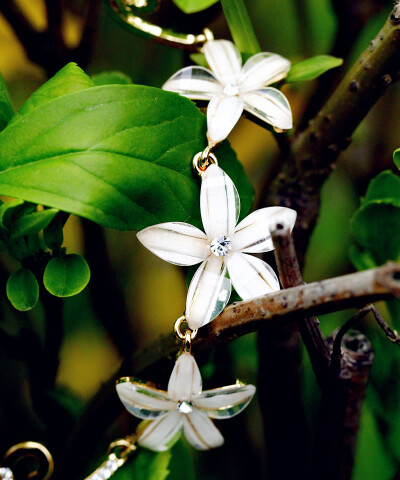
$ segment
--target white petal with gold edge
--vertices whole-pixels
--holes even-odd
[[[156,451],[165,451],[169,449],[168,444],[182,427],[182,415],[176,411],[171,411],[165,416],[156,420],[149,422],[143,429],[139,429],[138,434],[138,444],[151,450]]]
[[[202,380],[200,372],[194,357],[188,353],[183,353],[177,360],[169,380],[168,389],[168,395],[171,400],[178,401],[185,401],[183,400],[191,401],[193,397],[199,395],[202,389]]]
[[[253,92],[244,93],[241,97],[244,103],[244,109],[272,126],[285,130],[292,128],[293,124],[292,114],[289,103],[284,94],[277,89],[271,87],[267,87]]]
[[[277,54],[266,52],[261,52],[249,58],[244,65],[240,75],[240,89],[241,93],[256,90],[272,83],[274,83],[286,77],[290,69],[290,61],[283,57]]]
[[[184,266],[194,265],[206,259],[209,254],[209,249],[206,235],[199,229],[189,224],[180,222],[169,222],[148,227],[138,232],[137,237],[142,244],[153,253],[164,260],[177,265]]]
[[[206,450],[220,446],[225,442],[221,434],[207,415],[207,414],[199,410],[195,409],[190,413],[184,416],[183,417],[183,423],[184,433],[189,443],[198,450]]]
[[[208,64],[212,71],[220,82],[225,86],[236,83],[240,74],[242,63],[240,52],[232,42],[225,40],[215,40],[206,42],[202,49]]]
[[[175,408],[175,404],[169,398],[167,393],[145,385],[127,380],[121,379],[116,386],[117,393],[121,401],[127,410],[133,415],[142,419],[151,419],[159,417],[166,414],[170,410]]]
[[[297,214],[295,210],[284,207],[267,207],[254,212],[249,215],[237,225],[231,238],[231,247],[234,252],[240,251],[250,253],[255,253],[266,252],[274,249],[273,243],[271,237],[270,230],[275,228],[278,222],[292,229],[295,223]]]
[[[223,387],[204,391],[196,398],[194,404],[197,408],[204,409],[209,417],[216,419],[223,419],[230,418],[238,414],[245,409],[250,402],[254,395],[256,390],[253,385],[247,385],[238,383],[238,384]]]
[[[197,329],[213,320],[225,307],[229,300],[231,292],[231,282],[226,276],[226,267],[221,259],[211,255],[198,269],[193,277],[188,290],[185,315],[190,329]]]
[[[235,289],[240,297],[245,300],[267,294],[280,289],[279,283],[276,274],[268,264],[261,260],[253,256],[241,253],[234,253],[227,258],[227,265],[230,278]]]
[[[207,134],[208,138],[211,143],[218,143],[227,138],[227,137],[238,121],[243,111],[244,105],[242,99],[237,96],[231,95],[229,96],[219,95],[212,98],[209,103],[207,109]]]
[[[161,89],[175,92],[192,99],[205,100],[210,100],[214,95],[222,94],[223,90],[223,86],[219,82],[209,70],[200,66],[190,66],[180,70],[167,80]]]
[[[230,178],[222,169],[215,165],[211,165],[207,169],[202,178],[200,198],[200,203],[201,215],[204,228],[209,240],[213,239],[220,236],[228,236],[233,232],[240,214],[240,199],[236,187]]]

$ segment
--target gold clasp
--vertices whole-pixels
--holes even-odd
[[[142,19],[142,18],[135,14],[136,10],[141,10],[146,11],[148,4],[147,0],[108,0],[106,2],[114,13],[128,25],[141,34],[150,37],[159,42],[190,50],[198,50],[206,41],[213,40],[213,35],[210,29],[204,29],[202,33],[198,34],[187,34],[174,32],[171,30],[160,27]]]
[[[5,454],[3,459],[4,461],[4,465],[14,467],[16,464],[21,462],[25,459],[33,458],[37,464],[32,471],[27,474],[27,479],[33,479],[48,480],[51,476],[54,470],[54,462],[52,456],[46,447],[39,443],[31,441],[19,443],[10,448]]]
[[[211,151],[214,145],[208,145],[205,150],[196,154],[193,159],[193,167],[198,175],[202,176],[210,165],[214,164],[218,166],[218,161],[215,155]]]
[[[186,353],[191,353],[191,345],[192,341],[196,336],[199,330],[192,330],[188,327],[187,322],[185,314],[177,319],[174,325],[174,331],[177,337],[183,341],[182,351]],[[186,324],[186,330],[182,331],[183,324]]]

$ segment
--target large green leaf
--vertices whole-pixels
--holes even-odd
[[[366,250],[370,252],[377,263],[381,264],[388,260],[397,260],[400,253],[400,208],[390,204],[386,204],[374,201],[370,202],[363,206],[356,212],[351,221],[352,232],[358,244]]]
[[[114,84],[132,84],[132,79],[127,75],[122,72],[118,71],[104,71],[106,72],[101,72],[92,76],[91,78],[93,82],[96,86]]]
[[[20,115],[26,114],[43,104],[60,96],[83,90],[94,86],[94,83],[88,75],[74,62],[69,63],[58,72],[44,84],[36,90],[22,106],[18,113]]]
[[[0,73],[0,132],[6,126],[9,121],[14,115],[14,113],[8,91],[3,78]]]
[[[133,85],[110,85],[85,89],[50,100],[22,115],[16,115],[14,121],[0,133],[0,194],[22,199],[52,207],[90,219],[104,226],[121,229],[140,229],[152,224],[168,221],[190,221],[199,224],[199,179],[192,173],[191,160],[196,152],[203,150],[206,126],[205,118],[191,101],[176,94],[149,87]],[[248,211],[252,203],[253,191],[230,146],[225,143],[217,153],[219,163],[236,184],[241,197],[242,215]]]
[[[400,170],[400,148],[394,151],[393,158],[396,165]]]
[[[176,5],[185,13],[188,14],[198,12],[206,9],[218,2],[218,0],[173,0]]]
[[[286,83],[291,83],[311,80],[316,78],[331,69],[342,65],[343,60],[339,58],[327,55],[319,55],[294,64],[293,64],[286,78]]]

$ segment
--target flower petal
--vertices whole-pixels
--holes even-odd
[[[243,101],[237,96],[225,96],[219,95],[212,98],[207,107],[207,125],[208,129],[207,134],[210,143],[214,143],[215,144],[220,142],[227,138],[227,137],[238,121],[243,111]]]
[[[280,129],[286,130],[292,128],[293,124],[292,115],[289,103],[283,93],[276,89],[271,87],[267,87],[256,91],[243,94],[241,97],[244,103],[244,109],[269,124]]]
[[[190,329],[197,329],[213,320],[225,307],[229,300],[231,292],[231,282],[226,276],[226,267],[221,258],[211,255],[198,269],[193,277],[188,290],[186,305],[186,318]]]
[[[161,89],[175,92],[192,99],[207,100],[211,99],[214,95],[222,94],[223,87],[209,70],[200,66],[192,66],[181,69],[171,77],[167,81]]]
[[[227,386],[220,388],[204,391],[195,399],[193,403],[197,408],[204,409],[209,417],[217,419],[223,419],[232,417],[238,414],[245,409],[253,397],[256,391],[255,386],[238,383],[238,384]]]
[[[262,87],[278,81],[286,77],[290,69],[290,61],[279,55],[268,52],[263,52],[252,56],[246,62],[241,71],[239,83],[240,83],[240,92],[246,92],[256,90]]]
[[[177,360],[169,380],[168,389],[168,397],[176,402],[186,400],[191,401],[194,396],[198,396],[201,392],[202,388],[202,380],[200,372],[194,357],[188,353],[183,353]]]
[[[127,377],[120,379],[116,387],[117,393],[121,401],[127,410],[133,415],[142,419],[153,419],[164,415],[170,410],[175,408],[176,404],[169,399],[167,392],[155,389],[149,386],[132,381]]]
[[[293,229],[297,215],[296,211],[285,207],[267,207],[254,212],[249,215],[237,225],[231,238],[231,247],[234,252],[240,251],[250,253],[255,253],[266,252],[274,249],[271,237],[270,230],[276,227],[278,222]]]
[[[225,442],[221,434],[207,415],[203,412],[194,408],[193,411],[183,417],[183,423],[184,433],[189,443],[198,450],[206,450],[220,446]]]
[[[240,52],[232,42],[225,40],[215,40],[206,42],[203,48],[203,52],[206,58],[208,64],[212,71],[220,82],[224,85],[236,84],[240,74],[242,63]]]
[[[176,411],[172,411],[162,418],[150,422],[142,429],[138,428],[138,444],[151,450],[158,451],[165,451],[169,449],[169,443],[182,427],[182,417],[180,413]]]
[[[238,253],[234,253],[228,257],[226,261],[230,278],[234,287],[241,298],[245,300],[267,294],[280,289],[279,283],[275,273],[269,265],[263,261],[257,258],[246,254]]]
[[[210,241],[216,237],[223,236],[230,236],[236,225],[240,212],[240,197],[234,184],[230,178],[222,169],[215,165],[211,165],[207,169],[202,179],[200,198],[200,203],[201,215],[204,228]]]
[[[153,253],[159,257],[171,263],[182,266],[187,266],[196,264],[206,259],[210,252],[208,247],[207,236],[199,229],[187,223],[173,222],[169,222],[148,227],[137,233],[137,237],[142,244]]]

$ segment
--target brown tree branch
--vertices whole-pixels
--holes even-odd
[[[275,230],[270,233],[275,247],[274,251],[279,273],[280,280],[283,288],[288,288],[304,284],[301,274],[294,243],[293,238],[290,233],[290,229],[286,228],[281,225],[277,225]],[[320,329],[318,319],[314,317],[306,317],[308,318],[298,320],[297,325],[311,360],[315,372],[318,378],[325,373],[329,363],[330,354],[327,343]]]
[[[259,329],[263,324],[294,321],[307,315],[326,313],[390,298],[394,295],[400,296],[400,265],[389,263],[384,266],[369,270],[280,291],[248,301],[237,302],[228,307],[207,326],[202,328],[193,342],[194,352],[204,349],[211,349],[245,334]],[[106,431],[123,411],[122,405],[118,400],[115,393],[115,382],[119,377],[129,375],[144,378],[161,378],[160,371],[165,375],[164,382],[181,344],[174,335],[170,334],[159,338],[149,346],[138,351],[123,363],[119,371],[99,391],[71,436],[62,456],[67,459],[73,458],[76,465],[87,460],[92,438],[96,438]],[[160,367],[161,361],[168,359],[168,369],[162,371]],[[68,478],[68,465],[63,465],[64,478]]]
[[[322,388],[321,409],[317,432],[312,475],[312,480],[321,479],[321,472],[324,472],[324,480],[351,480],[361,409],[369,374],[374,356],[371,344],[365,336],[358,332],[348,332],[342,338],[342,355],[339,369],[331,369]],[[327,339],[333,344],[334,334]]]
[[[287,163],[271,185],[266,203],[286,206],[295,209],[298,214],[295,233],[300,264],[302,265],[311,232],[314,227],[319,211],[320,191],[323,184],[328,177],[340,152],[348,146],[353,132],[365,116],[390,85],[397,81],[400,64],[400,8],[397,2],[391,15],[377,36],[344,78],[335,91],[314,119],[310,121],[308,128],[297,136],[292,143],[290,169]]]

